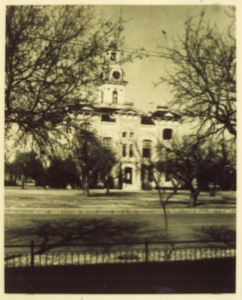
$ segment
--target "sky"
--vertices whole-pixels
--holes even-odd
[[[102,16],[110,20],[117,21],[120,16],[120,14],[125,21],[123,35],[125,42],[122,48],[129,49],[139,49],[143,48],[147,51],[160,53],[163,47],[171,47],[178,39],[183,37],[184,31],[184,23],[188,17],[199,16],[202,10],[206,6],[202,5],[179,5],[181,6],[173,5],[101,5],[96,8]],[[155,56],[149,56],[142,59],[136,59],[131,63],[127,63],[122,66],[125,73],[125,78],[128,82],[125,91],[125,100],[128,102],[134,102],[135,107],[147,112],[157,107],[158,105],[165,106],[171,101],[173,96],[168,86],[163,84],[155,87],[155,84],[159,82],[160,77],[166,75],[171,68],[170,62],[167,59]],[[226,6],[218,5],[210,5],[206,7],[206,12],[205,16],[211,24],[216,23],[221,30],[225,29],[228,18],[224,11]],[[162,30],[166,32],[166,34],[162,34]]]

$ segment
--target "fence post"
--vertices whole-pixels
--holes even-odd
[[[148,262],[149,258],[148,257],[149,252],[148,245],[148,238],[146,238],[145,241],[145,262]]]
[[[31,240],[31,247],[30,245],[31,249],[31,268],[35,267],[34,266],[34,246],[35,248],[34,242],[35,241]]]

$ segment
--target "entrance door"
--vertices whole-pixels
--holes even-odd
[[[128,184],[132,184],[132,168],[128,167],[127,166],[124,170],[124,182]]]

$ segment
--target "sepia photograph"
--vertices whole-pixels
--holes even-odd
[[[227,296],[231,299],[237,299],[240,288],[236,255],[238,251],[236,214],[237,210],[237,108],[237,53],[236,25],[237,7],[235,2],[196,1],[179,5],[178,1],[147,3],[114,3],[79,1],[72,3],[26,3],[6,1],[4,16],[4,128],[4,244],[3,248],[4,296],[49,294],[72,295],[156,295],[160,294],[187,295]]]

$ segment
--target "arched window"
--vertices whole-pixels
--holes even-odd
[[[113,90],[112,99],[112,103],[117,103],[118,101],[118,94],[116,90],[114,92]]]
[[[115,52],[111,52],[110,59],[112,61],[116,61],[117,59],[117,53]]]
[[[104,137],[103,140],[103,146],[109,149],[112,149],[112,138],[108,137]]]
[[[174,130],[170,129],[167,128],[163,130],[163,140],[168,140],[172,139],[172,133],[173,131]]]
[[[151,150],[152,144],[151,140],[143,140],[143,157],[146,158],[150,158],[151,156]]]
[[[130,144],[129,147],[129,157],[133,157],[133,153],[134,155],[133,150],[133,144]]]

